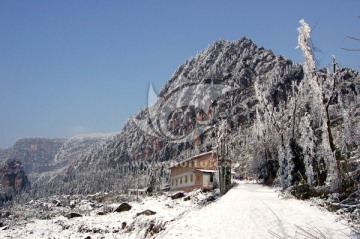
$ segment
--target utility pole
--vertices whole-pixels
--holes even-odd
[[[227,185],[228,170],[227,169],[227,162],[228,150],[226,137],[227,131],[227,125],[225,121],[222,121],[222,122],[219,129],[218,135],[217,156],[218,170],[219,176],[219,180],[220,194],[221,196],[225,194],[229,188],[229,185]]]

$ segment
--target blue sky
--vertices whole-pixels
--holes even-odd
[[[180,64],[218,39],[236,40],[244,36],[249,37],[257,44],[273,50],[276,55],[283,55],[297,62],[302,62],[301,51],[296,49],[298,21],[303,18],[314,28],[312,35],[313,42],[323,52],[316,54],[321,66],[330,65],[332,54],[336,55],[338,63],[359,70],[360,61],[360,53],[341,50],[340,48],[360,48],[360,43],[343,39],[347,35],[360,37],[360,0],[275,1],[261,1],[227,0],[217,1],[183,0],[179,1],[159,0],[119,1],[101,0],[34,0],[30,1],[0,0],[0,148],[11,146],[18,138],[26,136],[67,137],[82,133],[106,133],[119,131],[127,118],[146,105],[148,87],[151,82],[156,89],[160,89]]]

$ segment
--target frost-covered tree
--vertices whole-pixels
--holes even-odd
[[[298,95],[301,99],[300,112],[305,115],[301,117],[300,126],[300,138],[299,143],[303,151],[307,180],[309,184],[313,184],[317,174],[318,177],[317,182],[322,182],[319,178],[319,174],[323,174],[322,164],[325,163],[326,167],[326,184],[330,186],[333,191],[345,188],[348,180],[346,164],[346,155],[349,151],[347,146],[350,139],[350,129],[349,114],[348,110],[342,107],[344,100],[340,98],[343,96],[338,86],[342,79],[340,70],[336,68],[335,59],[333,73],[326,69],[317,72],[314,58],[310,44],[310,35],[311,29],[305,21],[300,20],[301,27],[297,29],[299,33],[298,42],[298,47],[302,50],[304,57],[304,62],[303,66],[304,72],[304,77],[299,86]],[[341,132],[340,141],[336,142],[333,129],[335,120],[331,119],[335,112],[331,112],[331,105],[337,102],[338,108],[332,109],[341,115],[341,127],[339,131]],[[352,102],[357,102],[354,98]]]
[[[284,91],[278,83],[283,81],[281,72],[274,71],[265,79],[258,78],[254,85],[255,94],[258,101],[252,134],[248,144],[248,150],[253,152],[253,158],[251,162],[252,172],[264,175],[269,178],[272,170],[276,171],[276,182],[285,188],[298,183],[306,183],[313,186],[327,185],[334,191],[342,185],[347,171],[345,166],[344,155],[351,151],[351,145],[358,145],[348,141],[355,138],[351,134],[350,109],[342,106],[352,104],[342,99],[342,92],[338,86],[340,79],[341,72],[337,69],[332,73],[325,69],[317,71],[315,62],[310,43],[310,26],[302,19],[299,28],[298,46],[303,52],[304,57],[303,70],[303,78],[299,81],[292,81],[292,86],[283,99],[278,101],[275,97]],[[334,114],[340,113],[341,117],[341,127],[336,128],[336,133],[342,135],[334,135],[333,128]],[[354,98],[351,102],[357,102]],[[336,102],[337,108],[333,107]]]
[[[292,156],[289,147],[289,134],[290,124],[289,112],[285,105],[279,103],[276,107],[273,101],[269,100],[272,93],[268,90],[274,87],[270,84],[277,84],[276,80],[271,80],[271,79],[260,85],[255,82],[254,87],[256,96],[258,103],[256,110],[256,119],[254,123],[254,136],[253,141],[254,153],[254,157],[252,165],[253,171],[257,168],[260,169],[261,173],[264,177],[266,183],[272,184],[275,179],[277,170],[278,172],[278,179],[281,185],[285,188],[291,185],[293,179],[291,172],[294,166],[291,160]]]
[[[307,183],[313,186],[315,178],[313,166],[313,161],[312,163],[315,153],[315,137],[313,129],[312,129],[310,121],[311,121],[310,117],[308,113],[304,113],[306,114],[301,118],[299,127],[301,131],[300,130],[300,134],[299,145],[302,147],[304,159],[304,163],[306,171]]]

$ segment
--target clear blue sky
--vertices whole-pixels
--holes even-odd
[[[219,1],[201,0],[149,0],[145,1],[95,0],[0,0],[0,147],[10,146],[19,138],[25,136],[66,137],[81,133],[106,133],[119,131],[128,117],[146,105],[148,84],[153,83],[156,89],[160,89],[180,64],[218,39],[236,40],[244,36],[249,37],[257,44],[273,50],[276,55],[283,55],[297,62],[302,61],[300,50],[296,50],[298,21],[303,18],[315,29],[312,36],[314,44],[324,52],[318,55],[321,65],[326,66],[331,62],[331,55],[335,54],[339,63],[359,70],[360,60],[360,52],[348,52],[339,48],[360,48],[360,43],[343,39],[347,34],[360,38],[360,0],[268,1],[223,0]]]

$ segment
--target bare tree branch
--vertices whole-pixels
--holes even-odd
[[[347,51],[360,51],[360,49],[352,49],[344,48],[340,48]]]
[[[347,38],[350,39],[360,41],[360,38],[356,38],[351,36],[346,36],[345,39]]]

